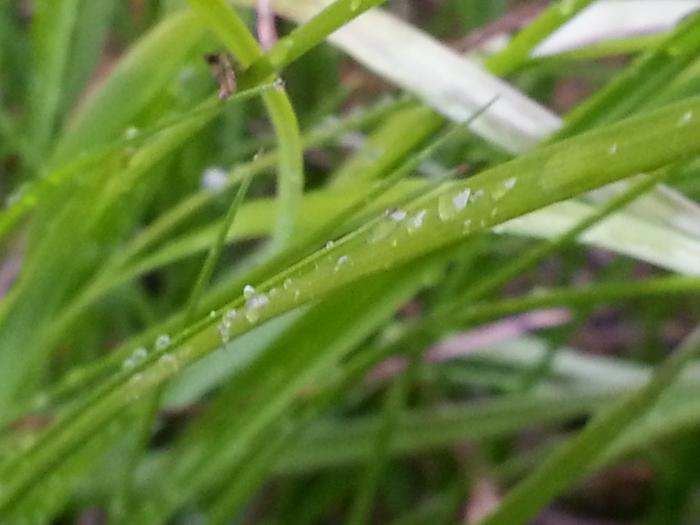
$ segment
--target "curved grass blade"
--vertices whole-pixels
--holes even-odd
[[[620,400],[608,409],[597,415],[582,431],[559,448],[532,474],[510,492],[495,511],[480,523],[484,525],[509,525],[526,523],[532,518],[548,503],[572,483],[589,470],[604,448],[635,421],[645,414],[667,388],[674,382],[688,362],[695,357],[700,347],[700,329],[696,329],[672,355],[658,367],[650,381],[643,387]]]

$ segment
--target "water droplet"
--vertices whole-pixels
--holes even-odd
[[[471,189],[466,189],[455,194],[451,194],[443,193],[438,199],[438,213],[441,220],[444,221],[450,220],[456,216],[458,212],[465,208],[469,200],[471,193]]]
[[[473,203],[480,199],[484,196],[484,191],[480,189],[475,192],[471,199]]]
[[[256,309],[247,309],[245,315],[246,319],[252,324],[255,324],[260,318],[260,314],[258,310]]]
[[[396,227],[396,223],[392,220],[383,219],[376,224],[373,228],[371,234],[370,232],[369,241],[371,243],[377,243],[382,241],[389,237]]]
[[[170,372],[173,373],[177,371],[179,367],[178,361],[176,357],[169,353],[167,353],[159,358],[158,362],[161,367]]]
[[[292,286],[293,282],[294,281],[290,278],[286,278],[283,283],[283,287],[286,291],[287,290]]]
[[[325,243],[325,247],[328,251],[329,250],[333,248],[335,244],[333,240],[330,240]]]
[[[147,349],[143,347],[138,347],[140,348],[135,349],[133,353],[122,363],[122,368],[125,370],[130,370],[136,367],[146,359],[148,355]]]
[[[162,350],[166,348],[171,345],[171,340],[170,336],[166,334],[163,334],[157,337],[155,344],[155,348],[157,351]]]
[[[466,229],[470,229],[472,221],[471,219],[466,219],[463,224],[464,228]]]
[[[279,293],[279,291],[277,288],[273,287],[274,288],[270,289],[269,294],[268,294],[270,298],[276,297]]]
[[[209,314],[209,318],[212,319],[216,318],[217,312],[215,310],[211,310]]]
[[[408,230],[409,234],[415,233],[417,231],[422,227],[426,216],[427,216],[427,210],[423,209],[418,212],[413,216],[410,219],[408,223]]]
[[[681,117],[678,122],[678,126],[681,127],[686,125],[692,121],[693,117],[693,111],[686,111]]]
[[[467,188],[454,196],[452,200],[455,206],[458,210],[462,210],[467,206],[471,193],[471,189]]]
[[[256,292],[255,288],[251,285],[245,285],[243,291],[244,298],[249,299],[253,297],[256,293]]]
[[[286,87],[286,83],[285,82],[281,77],[277,77],[274,81],[273,84],[274,88],[280,90],[284,89]]]
[[[130,389],[129,398],[133,401],[139,399],[142,393],[140,386],[143,380],[143,375],[140,373],[135,374],[129,379],[128,386]]]
[[[218,328],[219,335],[223,343],[226,343],[230,338],[230,331],[233,321],[237,318],[237,313],[236,309],[228,309],[222,316],[221,321]]]
[[[618,149],[618,145],[615,143],[609,147],[608,152],[609,155],[614,155],[617,153]]]
[[[334,269],[335,272],[339,271],[343,265],[348,264],[346,263],[350,260],[349,259],[347,255],[341,255],[337,260]]]
[[[218,328],[219,336],[222,342],[225,343],[229,341],[230,337],[230,333],[231,323],[225,320],[222,320]]]
[[[223,168],[211,166],[205,169],[202,174],[201,181],[201,185],[202,189],[210,191],[217,192],[225,188],[227,181],[227,173]]]
[[[140,134],[140,130],[137,127],[133,126],[129,126],[125,131],[125,137],[129,140],[131,140],[135,138]]]
[[[504,187],[507,189],[511,189],[516,185],[517,181],[518,180],[514,177],[505,180],[504,183]]]
[[[392,220],[396,222],[400,222],[404,220],[405,219],[407,215],[405,211],[401,209],[397,208],[388,211],[388,215]]]
[[[255,294],[246,299],[245,316],[250,323],[254,323],[258,321],[260,317],[260,310],[269,303],[269,299],[267,295],[263,293],[255,293]]]

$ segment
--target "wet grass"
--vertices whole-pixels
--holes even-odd
[[[651,38],[611,38],[545,58],[532,56],[538,45],[590,5],[589,0],[553,2],[494,54],[462,57],[426,35],[463,38],[479,12],[484,24],[507,13],[506,2],[461,1],[383,6],[377,0],[337,0],[323,9],[319,0],[278,1],[280,41],[263,51],[255,38],[254,2],[213,0],[132,4],[107,0],[36,1],[30,14],[8,0],[0,8],[0,167],[6,203],[0,214],[3,295],[0,307],[0,523],[78,523],[94,515],[113,523],[425,523],[524,523],[561,514],[653,523],[691,523],[697,518],[696,477],[687,471],[700,414],[696,367],[700,240],[697,187],[700,121],[697,73],[700,19],[693,15]],[[626,506],[586,494],[585,483],[626,484],[618,473],[631,466],[642,470],[648,503]],[[210,53],[230,53],[233,71],[213,72],[204,57]],[[568,88],[578,92],[561,117],[550,110]]]

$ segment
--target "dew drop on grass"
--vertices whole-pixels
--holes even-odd
[[[246,318],[251,324],[255,324],[260,318],[260,314],[258,310],[256,309],[246,309],[246,313],[245,314]]]
[[[369,243],[377,243],[382,241],[389,237],[394,230],[396,226],[396,222],[392,220],[387,220],[386,218],[382,218],[373,228],[369,236]]]
[[[401,209],[397,208],[392,210],[391,210],[388,215],[392,220],[396,222],[400,222],[404,220],[405,219],[407,215],[405,211]]]
[[[122,363],[122,368],[127,371],[136,367],[147,358],[148,354],[147,348],[140,347],[135,349],[133,353]]]
[[[427,210],[424,209],[419,211],[409,219],[407,228],[409,233],[410,234],[414,233],[420,229],[423,225],[425,218],[427,215]]]
[[[125,131],[125,137],[129,140],[136,138],[139,135],[140,131],[137,127],[133,126],[129,126]]]
[[[510,189],[514,188],[517,182],[517,179],[514,177],[512,177],[504,181],[504,186],[506,189]]]
[[[442,221],[447,221],[453,219],[459,212],[465,208],[469,200],[471,193],[471,189],[466,189],[455,194],[442,194],[438,199],[438,215]]]
[[[159,358],[158,362],[161,367],[167,371],[173,373],[177,371],[179,367],[178,361],[176,357],[169,353],[167,353]]]
[[[273,85],[276,89],[281,90],[285,88],[286,87],[286,83],[285,82],[281,77],[278,77],[274,80]]]
[[[202,174],[201,181],[201,188],[205,190],[216,192],[220,191],[225,188],[227,181],[227,172],[220,167],[213,166],[205,169]]]
[[[251,285],[245,285],[243,291],[244,298],[249,299],[253,297],[256,293],[256,292],[255,288]]]
[[[682,115],[678,122],[678,126],[681,127],[686,125],[692,121],[693,117],[693,111],[689,110]]]
[[[269,299],[267,295],[263,293],[255,293],[247,299],[245,307],[245,318],[251,323],[256,323],[260,317],[260,310],[269,303]]]
[[[286,278],[283,283],[283,287],[286,291],[287,290],[292,287],[293,282],[291,278]]]
[[[334,268],[334,272],[338,272],[344,265],[348,263],[349,259],[347,255],[341,255],[337,260]]]
[[[162,350],[163,350],[171,345],[171,340],[170,336],[166,334],[163,334],[157,337],[155,344],[155,348],[157,351]]]
[[[140,373],[136,373],[129,379],[128,386],[131,390],[129,398],[133,401],[139,399],[141,395],[141,384],[143,381],[143,375]]]
[[[237,312],[236,309],[228,309],[222,316],[221,321],[219,325],[219,334],[221,339],[224,344],[230,339],[230,330],[233,322],[237,316]]]
[[[230,337],[230,330],[231,326],[230,322],[226,322],[225,320],[222,320],[218,328],[219,336],[222,342],[225,343],[229,341]]]
[[[333,248],[335,244],[333,240],[330,240],[325,243],[325,247],[328,251],[329,250]]]
[[[454,205],[457,210],[461,210],[465,208],[469,201],[471,194],[471,190],[468,188],[456,194],[452,199]]]
[[[618,147],[616,143],[614,144],[613,144],[609,147],[608,152],[609,155],[616,155],[618,150]]]

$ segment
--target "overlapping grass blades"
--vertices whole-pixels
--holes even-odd
[[[504,282],[583,233],[589,241],[682,273],[697,274],[697,205],[666,189],[653,191],[638,210],[618,207],[652,186],[662,170],[696,173],[693,160],[700,152],[700,98],[690,97],[665,105],[692,88],[696,19],[690,18],[664,40],[654,40],[645,55],[574,113],[556,142],[535,146],[561,122],[526,96],[384,12],[371,11],[350,22],[379,1],[339,0],[264,54],[238,14],[220,0],[190,0],[195,12],[177,11],[162,20],[128,51],[104,84],[66,116],[98,52],[69,53],[73,46],[102,41],[110,24],[93,10],[76,11],[78,3],[42,4],[36,23],[37,70],[48,82],[32,84],[27,134],[7,144],[25,154],[27,190],[0,218],[0,228],[10,248],[22,219],[29,219],[23,273],[0,309],[0,419],[27,415],[30,398],[47,417],[26,431],[8,427],[0,460],[0,513],[12,519],[50,520],[67,508],[81,479],[115,479],[113,488],[88,489],[82,498],[104,501],[114,523],[164,523],[196,501],[211,523],[225,523],[238,514],[269,477],[373,460],[356,505],[358,521],[367,516],[389,457],[470,440],[508,436],[535,422],[552,424],[595,412],[618,397],[611,384],[631,393],[566,444],[503,502],[489,522],[521,523],[583,474],[697,421],[695,371],[677,382],[682,366],[694,356],[694,337],[652,375],[648,368],[561,353],[574,364],[564,370],[555,362],[541,390],[562,388],[561,396],[507,396],[476,406],[466,401],[443,413],[403,407],[406,391],[366,418],[316,421],[343,403],[354,384],[369,406],[376,386],[365,388],[361,380],[369,368],[390,352],[411,351],[417,368],[423,366],[416,353],[454,329],[543,306],[589,307],[603,302],[697,293],[697,277],[661,277],[644,282],[606,283],[497,300],[490,296]],[[462,121],[499,96],[469,125],[491,144],[482,171],[466,179],[444,182],[458,171],[437,165],[437,182],[414,175],[455,130],[440,133],[445,120],[420,102],[402,100],[300,139],[296,115],[277,74],[330,36],[347,51],[448,117]],[[234,107],[260,94],[265,99],[280,149],[234,167],[226,188],[277,165],[278,197],[238,198],[224,217],[224,193],[199,192],[191,180],[179,188],[175,175],[211,156],[210,131]],[[353,157],[314,190],[303,194],[302,149],[388,116]],[[211,89],[173,89],[203,68],[199,54],[219,47],[222,41],[246,69],[238,78],[247,89],[225,102],[214,102]],[[496,73],[508,76],[525,64],[532,48],[589,2],[556,4],[486,65]],[[491,273],[469,266],[485,246],[501,246],[486,235],[494,229],[554,240]],[[163,406],[178,407],[207,398],[207,408],[161,450],[146,443],[162,391],[175,380]],[[214,269],[227,241],[273,239],[272,249],[251,250],[253,265]],[[509,358],[515,376],[541,364],[549,352],[528,352],[524,337],[516,355],[496,351],[476,356],[491,367]],[[649,179],[633,178],[625,196],[602,206],[583,194],[643,172],[655,172]],[[276,4],[283,13],[306,20],[322,4],[309,0]],[[391,320],[397,310],[419,292],[426,310],[419,318]],[[654,87],[679,80],[684,72],[691,81],[647,100]],[[134,278],[157,269],[156,293]],[[399,338],[421,323],[429,327],[426,338]],[[471,137],[451,146],[467,152],[484,145]],[[2,112],[2,135],[11,136],[15,124]],[[203,269],[187,256],[210,249]],[[121,344],[107,356],[100,352],[110,337]],[[617,215],[587,232],[590,226],[617,209]],[[139,319],[121,324],[118,318],[125,311]],[[504,163],[499,148],[519,156]],[[445,74],[425,75],[427,63]],[[123,459],[121,468],[109,463],[110,456]],[[448,265],[457,272],[444,279]],[[624,416],[625,432],[615,426]]]

